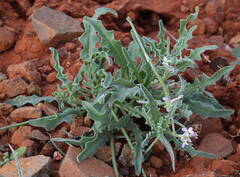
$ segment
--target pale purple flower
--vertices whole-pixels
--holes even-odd
[[[164,101],[168,101],[169,99],[169,97],[165,96],[161,99]]]
[[[182,130],[184,133],[180,135],[180,139],[182,142],[182,148],[183,148],[188,145],[191,144],[191,139],[189,138],[197,138],[197,133],[193,131],[193,128],[191,127],[189,128],[182,128]]]

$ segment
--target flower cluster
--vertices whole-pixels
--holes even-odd
[[[182,128],[182,130],[184,133],[180,135],[180,139],[182,142],[182,148],[183,148],[188,145],[191,144],[191,139],[189,138],[197,138],[198,136],[196,132],[194,132],[192,127],[188,128]]]

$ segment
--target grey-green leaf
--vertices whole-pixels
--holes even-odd
[[[20,107],[26,104],[30,104],[35,105],[42,101],[50,103],[56,100],[55,98],[51,96],[41,97],[34,95],[30,96],[19,96],[12,99],[7,99],[9,100],[5,101],[6,104],[10,104],[17,107]]]
[[[199,115],[205,118],[212,117],[216,117],[229,118],[234,112],[234,111],[230,109],[226,109],[218,103],[218,101],[213,97],[208,96],[198,92],[197,92],[189,97],[185,97],[184,100],[184,102],[188,105],[190,110],[194,113]]]

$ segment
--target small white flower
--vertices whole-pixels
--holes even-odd
[[[162,98],[163,101],[168,101],[169,99],[169,97],[165,96],[163,97]]]
[[[161,59],[163,60],[162,64],[164,65],[168,65],[172,62],[165,56]]]
[[[197,138],[197,133],[193,131],[193,128],[191,127],[189,128],[182,128],[182,130],[184,133],[180,135],[180,139],[182,142],[182,148],[183,148],[188,145],[191,144],[191,139],[189,138]]]

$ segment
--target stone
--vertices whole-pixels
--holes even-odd
[[[20,146],[22,143],[23,142],[27,139],[28,139],[28,135],[31,133],[32,129],[30,126],[22,126],[18,128],[13,134],[11,138],[11,143],[20,147]]]
[[[133,162],[133,154],[131,150],[128,145],[129,144],[124,144],[122,150],[121,155],[120,153],[119,159],[118,159],[120,163],[124,166],[131,167],[133,163],[132,160]]]
[[[217,177],[217,174],[213,171],[209,171],[211,170],[207,171],[203,171],[198,173],[190,174],[189,174],[183,177]]]
[[[60,43],[70,41],[75,38],[80,36],[80,35],[83,31],[80,22],[67,15],[62,12],[54,10],[44,6],[42,6],[42,7],[36,10],[31,17],[34,30],[36,31],[39,38],[43,43],[49,46],[55,46]]]
[[[14,33],[13,33],[5,28],[4,27],[0,27],[0,53],[10,48],[14,45],[15,41]]]
[[[29,0],[16,0],[16,1],[21,9],[22,11],[26,13],[27,12],[30,7],[31,9],[31,4]]]
[[[215,154],[218,159],[224,158],[231,154],[233,151],[233,147],[230,140],[227,139],[222,135],[218,133],[210,133],[202,140],[198,149],[199,150],[206,152]]]
[[[48,157],[41,155],[36,155],[38,156],[34,156],[26,158],[20,158],[19,161],[20,164],[23,172],[23,176],[26,177],[42,176],[41,174],[46,172],[49,170],[50,162],[51,159]],[[15,160],[14,160],[1,167],[0,170],[0,175],[3,177],[18,177],[18,174]]]
[[[175,12],[179,12],[180,9],[179,8],[181,5],[181,1],[171,1],[173,0],[162,1],[160,4],[158,0],[147,1],[145,0],[139,0],[135,2],[134,3],[133,7],[136,6],[140,7],[144,10],[147,10],[152,11],[158,14],[162,14],[166,15],[166,16],[170,14],[176,16],[180,13],[177,13],[175,15]]]
[[[27,91],[29,96],[30,95],[36,95],[41,96],[42,95],[42,91],[40,86],[34,82],[31,82],[28,86]]]
[[[0,82],[7,79],[7,78],[6,74],[5,74],[1,72],[0,73]]]
[[[105,163],[93,157],[90,157],[80,162],[77,162],[76,158],[77,156],[80,152],[81,151],[80,148],[75,148],[77,147],[70,146],[65,157],[61,164],[59,171],[59,173],[60,177],[68,177],[72,176],[77,177],[88,177],[92,176],[97,177],[103,177],[110,176],[114,177],[115,176],[112,167],[111,167]]]
[[[157,169],[162,167],[163,166],[163,162],[162,162],[161,158],[154,156],[150,156],[149,161],[152,167],[156,168]]]
[[[52,71],[54,72],[49,73],[46,78],[46,80],[48,83],[52,83],[55,82],[57,78],[56,79],[57,72],[56,71]]]
[[[92,129],[88,127],[82,126],[75,126],[74,128],[73,126],[70,132],[70,134],[76,137],[80,137],[84,135],[86,133],[91,131]]]
[[[211,35],[217,32],[218,28],[218,26],[216,22],[216,21],[209,17],[207,17],[203,19],[203,21],[206,27],[206,33],[209,35]]]
[[[154,145],[152,149],[154,154],[159,154],[165,150],[165,148],[163,144],[158,140]]]
[[[212,164],[211,163],[211,168],[212,170],[220,172],[221,175],[231,176],[231,174],[235,171],[236,171],[240,170],[240,165],[235,162],[228,160],[214,160]]]
[[[66,49],[69,51],[74,50],[77,46],[75,43],[71,42],[67,42],[65,45]]]
[[[235,44],[239,44],[240,42],[240,33],[237,33],[235,36],[230,39],[229,44],[234,45]]]
[[[153,177],[158,177],[156,170],[157,169],[151,168],[146,168],[145,171],[146,175],[150,177],[150,176]]]
[[[107,163],[111,162],[112,161],[112,157],[111,150],[109,146],[104,146],[102,147],[97,149],[96,154],[95,154],[97,158],[98,159],[103,161]]]
[[[37,129],[32,131],[31,132],[28,136],[28,138],[34,140],[45,141],[49,140],[49,137],[42,133],[40,130]]]
[[[207,135],[206,135],[201,142],[199,147],[198,150],[206,152],[215,154],[216,156],[216,158],[220,159],[226,157],[232,153],[233,152],[233,148],[230,140],[227,139],[222,135],[218,133],[211,133]],[[194,169],[195,171],[199,173],[200,172],[204,169],[208,168],[208,167],[213,161],[213,159],[211,159],[205,158],[201,156],[198,156],[194,157],[190,160],[189,167]]]
[[[0,115],[5,116],[9,115],[14,109],[12,105],[4,103],[0,103]]]
[[[58,108],[57,108],[51,104],[47,103],[40,103],[37,105],[37,109],[38,108],[44,112],[47,116],[49,115],[53,115],[59,112]]]
[[[41,75],[37,70],[36,63],[35,61],[37,60],[30,60],[32,61],[27,61],[17,64],[13,64],[9,66],[8,65],[7,71],[7,75],[8,73],[9,78],[13,78],[20,75],[22,78],[30,83],[32,82],[39,83],[41,80]]]
[[[10,98],[18,96],[18,95],[25,94],[27,91],[28,84],[19,76],[18,76],[16,77],[15,77],[11,79],[5,80],[0,83],[0,93],[4,93],[7,98]]]
[[[8,125],[7,122],[3,121],[0,119],[0,127],[3,127]],[[3,130],[0,130],[0,137],[6,133],[7,129]]]
[[[40,118],[42,115],[42,113],[40,109],[35,107],[29,106],[25,106],[18,108],[13,111],[10,115],[11,119],[17,122],[20,122],[26,120]]]
[[[198,19],[194,20],[194,21],[190,23],[190,27],[191,27],[195,25],[196,25],[197,28],[193,31],[193,35],[203,35],[205,32],[206,27],[205,29],[205,24],[201,19]]]
[[[32,156],[34,152],[38,151],[37,150],[37,146],[38,144],[33,141],[29,139],[24,140],[21,144],[20,147],[26,147],[27,148],[25,154],[27,156]]]

